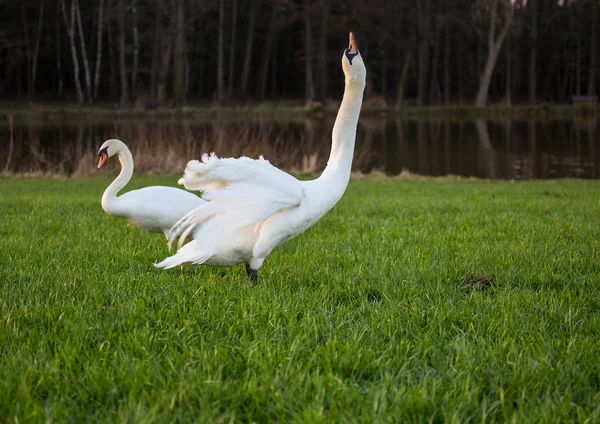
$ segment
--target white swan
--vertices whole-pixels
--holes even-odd
[[[102,197],[102,206],[107,214],[124,218],[134,225],[146,231],[164,233],[168,240],[170,234],[170,230],[176,222],[189,212],[207,202],[201,198],[185,190],[166,186],[153,186],[131,191],[117,197],[118,192],[129,182],[133,174],[134,166],[131,152],[123,142],[117,139],[109,139],[104,142],[100,148],[98,154],[99,158],[98,169],[102,167],[107,158],[117,154],[121,165],[121,171],[117,178],[108,186]]]
[[[341,198],[349,182],[354,151],[356,131],[366,81],[366,69],[357,47],[352,31],[349,37],[349,47],[343,52],[342,65],[345,76],[345,91],[333,129],[331,154],[325,170],[318,179],[310,181],[300,181],[275,167],[261,157],[257,161],[245,157],[220,159],[214,155],[202,155],[202,161],[193,160],[188,163],[183,177],[178,181],[189,190],[199,190],[209,202],[186,215],[172,230],[170,244],[178,235],[180,247],[177,253],[155,265],[166,270],[181,264],[203,264],[219,266],[228,266],[245,263],[247,272],[253,282],[257,282],[259,269],[265,259],[275,247],[305,231],[329,211]],[[192,230],[195,239],[181,248],[181,244]]]

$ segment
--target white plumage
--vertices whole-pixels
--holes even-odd
[[[184,264],[201,264],[227,266],[245,263],[247,271],[253,280],[257,280],[257,272],[264,260],[276,246],[300,234],[316,222],[334,206],[344,193],[350,177],[356,131],[366,79],[366,70],[351,33],[349,46],[342,58],[342,65],[346,79],[344,95],[333,130],[331,154],[326,168],[318,179],[311,181],[301,181],[273,166],[262,157],[256,160],[245,157],[237,158],[218,158],[215,154],[203,155],[201,161],[193,160],[188,163],[183,176],[179,181],[188,190],[202,191],[202,197],[209,201],[187,214],[172,228],[170,243],[179,236],[179,248],[176,254],[165,259],[155,266],[167,269]],[[190,232],[195,239],[182,246],[183,241]]]
[[[118,192],[129,182],[133,174],[134,168],[133,159],[130,151],[122,141],[115,139],[109,139],[104,142],[97,153],[100,158],[98,168],[102,166],[108,157],[117,155],[121,164],[121,173],[105,191],[102,198],[102,208],[110,215],[124,218],[134,225],[149,232],[161,232],[169,239],[170,231],[180,218],[196,208],[207,203],[201,198],[185,190],[166,186],[152,186],[128,192],[117,197]]]

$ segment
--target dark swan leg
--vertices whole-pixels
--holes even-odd
[[[258,270],[252,270],[249,264],[245,264],[247,274],[250,278],[252,283],[255,284],[257,284],[258,280]]]

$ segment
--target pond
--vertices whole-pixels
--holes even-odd
[[[38,173],[74,176],[96,174],[97,149],[106,138],[120,138],[132,149],[137,172],[166,173],[180,174],[188,160],[199,158],[203,152],[213,152],[222,157],[246,155],[252,157],[262,155],[275,165],[294,173],[319,172],[325,167],[329,155],[331,130],[335,116],[326,116],[319,119],[298,118],[274,119],[264,116],[256,117],[222,117],[187,119],[127,119],[109,123],[88,121],[66,122],[15,121],[12,127],[7,120],[0,122],[0,173]],[[498,179],[575,178],[600,178],[600,144],[596,120],[580,121],[567,120],[547,121],[485,121],[407,120],[399,118],[360,116],[353,167],[355,171],[366,173],[375,171],[395,175],[405,172],[430,176],[456,175]],[[117,160],[113,162],[103,173],[114,173],[118,166]]]

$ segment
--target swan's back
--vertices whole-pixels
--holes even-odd
[[[128,192],[118,197],[117,214],[123,217],[136,226],[150,232],[161,232],[168,236],[170,228],[182,217],[192,210],[206,203],[203,199],[194,194],[187,191],[171,187],[163,186],[152,186]]]

